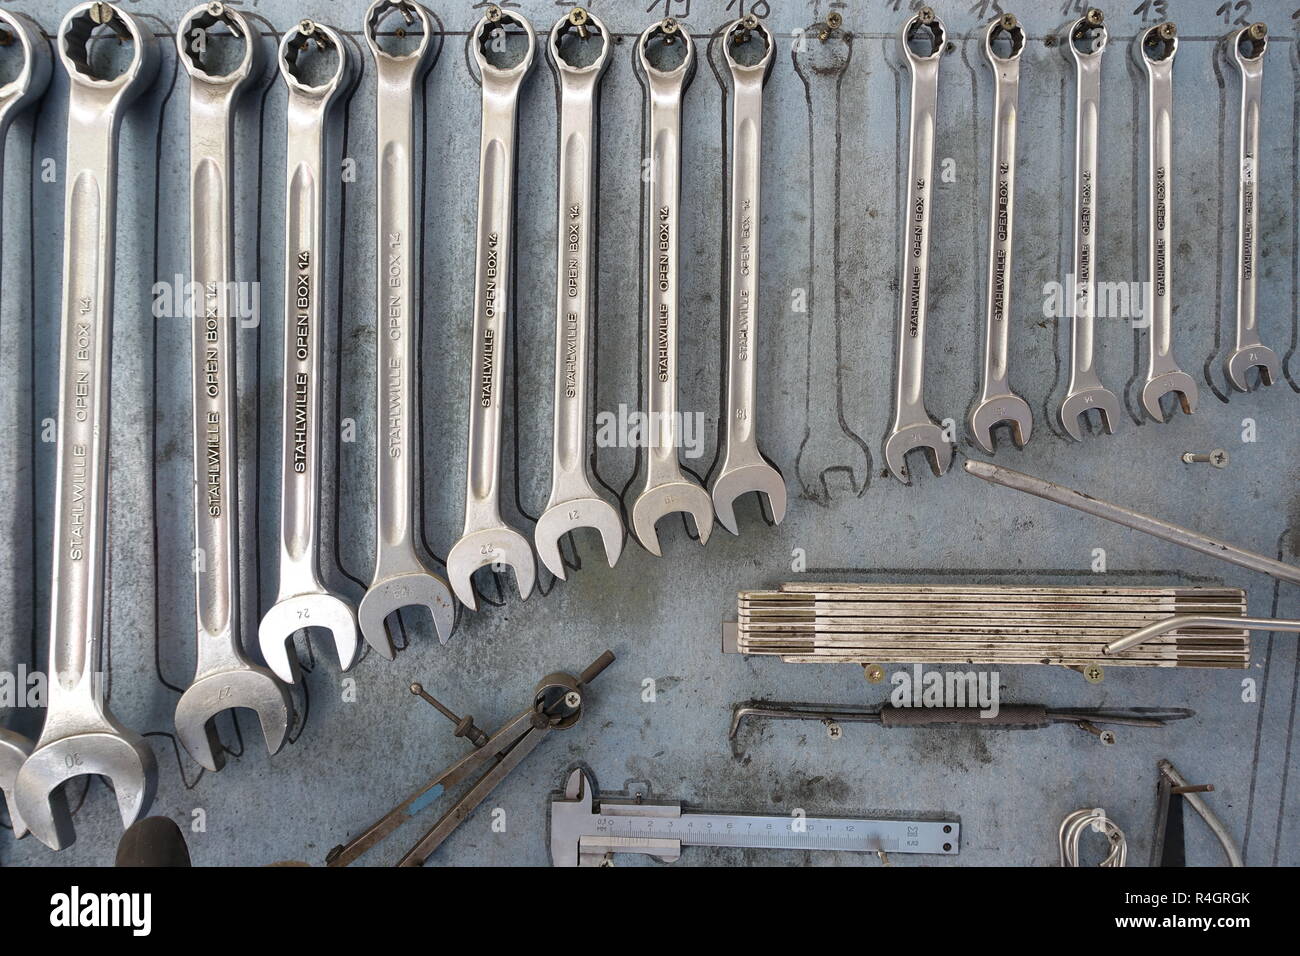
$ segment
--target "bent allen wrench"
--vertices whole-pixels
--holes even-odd
[[[969,429],[978,446],[989,455],[994,451],[993,428],[1006,421],[1016,446],[1023,448],[1031,436],[1033,419],[1029,403],[1012,389],[1008,379],[1009,347],[1012,296],[1014,205],[1020,59],[1025,45],[1025,33],[1014,14],[1003,14],[987,25],[984,36],[984,54],[994,76],[994,118],[991,149],[989,257],[986,287],[985,347],[981,397],[969,416]]]
[[[9,128],[18,113],[33,105],[44,95],[52,70],[52,59],[49,44],[34,21],[24,15],[0,10],[0,45],[18,44],[21,65],[13,79],[0,86],[0,188],[3,184],[5,145]],[[13,795],[13,788],[19,769],[31,751],[31,741],[16,732],[0,727],[0,792],[8,808],[15,839],[26,835],[27,827],[18,813]]]
[[[646,92],[648,161],[646,217],[647,356],[645,404],[647,457],[646,481],[632,508],[632,524],[638,541],[653,555],[662,556],[655,526],[660,519],[677,511],[691,514],[701,545],[708,542],[714,518],[712,502],[706,491],[683,473],[678,458],[677,333],[678,329],[681,144],[682,97],[693,77],[696,65],[693,41],[685,27],[670,16],[648,27],[638,38],[634,60],[638,77]],[[651,42],[667,48],[679,43],[684,47],[681,63],[669,69],[659,69],[647,56]]]
[[[1260,382],[1267,387],[1280,379],[1280,360],[1275,352],[1261,343],[1257,324],[1256,269],[1259,232],[1258,208],[1259,128],[1264,54],[1267,49],[1267,28],[1262,22],[1233,32],[1228,39],[1232,60],[1241,75],[1242,88],[1240,118],[1236,316],[1235,347],[1224,362],[1225,374],[1234,388],[1244,392],[1252,390],[1248,374],[1251,369],[1257,368]]]
[[[19,816],[42,843],[59,851],[76,840],[62,784],[74,777],[93,773],[110,778],[124,826],[128,827],[146,812],[157,786],[157,762],[146,740],[117,721],[107,707],[101,663],[104,627],[111,338],[114,288],[118,134],[124,109],[154,82],[159,58],[153,36],[138,18],[105,1],[74,6],[59,26],[56,49],[70,82],[68,116],[59,403],[47,711],[41,735],[19,772],[13,792]],[[119,75],[104,78],[90,64],[90,37],[103,26],[131,47],[131,60]]]
[[[264,614],[259,627],[259,647],[271,670],[285,683],[293,683],[298,660],[287,648],[295,633],[316,627],[331,631],[342,670],[347,671],[355,661],[359,647],[358,627],[354,607],[341,597],[329,592],[322,580],[319,557],[320,485],[322,462],[321,386],[324,338],[322,273],[325,267],[324,197],[332,172],[325,167],[324,123],[348,82],[351,65],[347,47],[333,28],[305,19],[283,35],[278,50],[278,69],[288,88],[284,313],[283,401],[281,471],[279,588],[275,604]],[[298,77],[300,57],[309,44],[336,57],[332,76],[313,86]]]
[[[1148,221],[1147,254],[1150,323],[1148,335],[1148,375],[1141,394],[1143,407],[1158,422],[1165,421],[1160,400],[1171,392],[1177,396],[1184,413],[1189,415],[1194,412],[1198,393],[1194,379],[1177,365],[1172,350],[1171,259],[1174,247],[1172,232],[1173,188],[1172,143],[1172,69],[1178,45],[1175,24],[1164,21],[1141,32],[1135,39],[1133,54],[1146,71],[1148,82]]]
[[[596,222],[597,120],[599,85],[609,62],[610,36],[601,20],[578,6],[557,21],[548,36],[547,53],[560,91],[559,174],[557,226],[556,309],[556,343],[553,422],[553,472],[551,493],[545,510],[534,528],[534,543],[544,565],[561,581],[566,575],[558,540],[579,527],[595,528],[601,535],[610,568],[616,564],[623,548],[625,531],[618,508],[594,488],[587,445],[590,356],[589,344],[594,288]],[[599,43],[599,55],[585,66],[574,66],[565,58],[564,43]]]
[[[269,752],[276,753],[284,743],[294,712],[289,694],[268,669],[252,664],[244,654],[241,633],[237,412],[235,321],[232,306],[234,291],[233,118],[236,103],[258,71],[258,37],[242,14],[216,0],[193,9],[182,18],[176,34],[178,59],[190,78],[189,119],[190,169],[191,283],[201,294],[192,314],[192,363],[195,547],[207,559],[196,567],[197,668],[193,680],[176,705],[175,722],[178,738],[192,757],[207,770],[220,770],[226,757],[215,728],[215,716],[228,709],[247,708],[257,712]],[[206,30],[221,23],[242,43],[242,59],[229,73],[214,73],[204,62]]]
[[[890,474],[905,484],[910,484],[905,456],[916,449],[926,449],[934,475],[943,475],[952,461],[953,450],[939,426],[934,424],[924,406],[924,358],[933,164],[939,68],[946,41],[944,25],[929,7],[923,7],[905,22],[899,34],[899,52],[908,65],[912,80],[909,132],[908,195],[904,218],[905,230],[900,277],[900,304],[894,423],[884,445],[884,455]]]
[[[756,343],[759,319],[760,189],[763,90],[771,69],[775,47],[769,31],[752,13],[734,22],[723,34],[720,44],[732,78],[731,155],[727,379],[722,464],[709,489],[718,521],[733,534],[739,534],[733,505],[736,498],[753,491],[766,503],[772,522],[778,525],[786,513],[787,492],[783,476],[761,453],[757,439]],[[755,37],[764,51],[759,61],[745,65],[736,60],[733,48]]]
[[[415,148],[413,122],[416,88],[436,58],[433,21],[425,7],[410,0],[374,0],[367,12],[363,32],[376,64],[377,277],[376,561],[371,583],[358,608],[359,625],[367,644],[391,661],[396,651],[385,620],[405,606],[422,605],[428,609],[442,644],[447,643],[455,623],[455,601],[446,581],[427,567],[416,550],[416,437],[419,426],[419,400],[415,377],[419,321],[415,261],[419,238],[414,197]],[[418,46],[410,52],[391,54],[380,45],[378,29],[392,11],[400,12],[408,25],[419,24]]]
[[[526,599],[534,587],[536,572],[534,556],[527,537],[507,525],[500,512],[502,402],[512,293],[513,213],[516,160],[517,112],[519,92],[535,58],[536,38],[531,24],[517,13],[490,5],[470,35],[469,44],[482,87],[482,105],[472,357],[468,438],[465,519],[462,534],[447,556],[447,571],[453,592],[466,607],[477,611],[477,600],[472,581],[473,572],[487,565],[513,566],[521,599]],[[507,24],[517,25],[526,36],[527,46],[522,60],[508,68],[494,65],[487,59],[485,46]]]
[[[1106,433],[1113,433],[1119,418],[1119,402],[1115,395],[1101,384],[1094,361],[1095,279],[1095,249],[1098,154],[1098,131],[1101,79],[1101,62],[1108,38],[1102,11],[1092,7],[1069,27],[1066,45],[1076,65],[1076,107],[1073,247],[1074,251],[1072,283],[1067,283],[1072,319],[1071,372],[1067,393],[1059,409],[1060,423],[1068,435],[1078,442],[1083,437],[1079,419],[1091,410],[1099,411]]]

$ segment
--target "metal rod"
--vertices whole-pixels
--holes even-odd
[[[1245,568],[1263,573],[1292,584],[1300,585],[1300,568],[1254,552],[1248,551],[1188,529],[1088,495],[1064,486],[986,462],[967,460],[963,465],[967,472],[992,483],[1030,494],[1099,517]]]
[[[1236,844],[1226,828],[1209,807],[1199,794],[1190,791],[1188,782],[1167,759],[1161,759],[1158,764],[1161,774],[1168,778],[1175,787],[1183,789],[1184,799],[1204,820],[1221,844],[1228,858],[1231,867],[1244,867],[1244,861]]]
[[[1300,620],[1288,619],[1178,615],[1144,627],[1125,637],[1105,645],[1102,652],[1106,655],[1117,655],[1162,634],[1187,628],[1216,626],[1237,629],[1300,632]]]

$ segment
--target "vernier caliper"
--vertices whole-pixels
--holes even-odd
[[[575,769],[568,775],[564,795],[551,800],[550,843],[552,863],[556,866],[611,866],[616,853],[642,853],[668,863],[677,860],[684,846],[741,847],[748,848],[956,855],[959,851],[960,823],[948,820],[916,821],[717,813],[683,809],[681,802],[656,802],[633,797],[594,794],[594,783],[583,769]]]

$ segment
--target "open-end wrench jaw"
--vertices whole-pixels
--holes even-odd
[[[760,237],[761,222],[760,197],[762,90],[773,65],[775,45],[769,31],[759,18],[750,14],[733,22],[723,33],[720,43],[732,80],[730,227],[726,409],[721,466],[708,487],[717,521],[733,535],[739,532],[733,504],[738,497],[754,491],[762,502],[767,520],[778,525],[786,513],[787,491],[783,475],[759,450],[756,427],[757,409],[756,356],[759,322],[758,278],[762,268]],[[735,45],[756,38],[763,44],[763,55],[753,63],[741,63],[735,58]]]
[[[1259,383],[1268,387],[1281,380],[1281,362],[1279,356],[1269,347],[1262,345],[1255,345],[1235,349],[1225,360],[1224,366],[1226,376],[1235,389],[1242,392],[1252,391],[1252,382],[1249,374],[1252,369],[1258,369]]]
[[[1120,415],[1120,407],[1118,399],[1111,391],[1097,384],[1097,386],[1071,391],[1062,402],[1059,412],[1062,426],[1069,436],[1078,442],[1083,440],[1081,420],[1088,412],[1095,411],[1099,413],[1102,426],[1107,434],[1113,434]]]
[[[346,671],[352,667],[358,657],[360,638],[356,612],[348,602],[326,591],[322,584],[316,589],[303,593],[281,597],[266,613],[259,624],[258,641],[261,653],[271,671],[284,683],[294,683],[299,669],[297,655],[289,653],[294,634],[317,629],[329,631],[336,649],[340,670]]]
[[[9,730],[0,727],[0,793],[3,797],[8,810],[15,839],[19,839],[27,835],[28,829],[18,811],[14,796],[14,789],[19,770],[31,752],[32,744],[26,737]]]
[[[295,711],[288,690],[267,669],[251,665],[207,674],[195,679],[179,700],[175,714],[175,727],[181,743],[195,761],[210,771],[220,771],[225,763],[225,750],[216,732],[215,718],[225,710],[248,709],[257,714],[269,754],[276,755],[284,743]]]
[[[679,481],[661,482],[641,493],[633,505],[632,514],[633,531],[644,548],[656,557],[663,556],[656,532],[656,525],[661,518],[676,512],[685,512],[691,516],[701,545],[706,544],[710,536],[715,515],[710,496],[698,485],[684,478]]]
[[[508,526],[503,524],[464,535],[452,548],[447,559],[448,581],[456,597],[471,610],[478,610],[471,576],[481,568],[491,565],[497,568],[508,566],[514,570],[517,587],[521,600],[527,599],[534,588],[536,575],[535,558],[527,538]]]

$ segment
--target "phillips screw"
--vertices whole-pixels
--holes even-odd
[[[1225,468],[1229,463],[1229,454],[1222,449],[1215,449],[1208,453],[1199,453],[1187,452],[1182,455],[1182,461],[1187,464],[1200,463],[1209,463],[1218,468]]]

